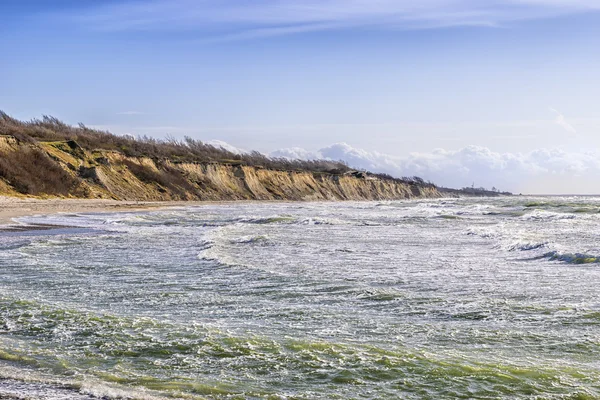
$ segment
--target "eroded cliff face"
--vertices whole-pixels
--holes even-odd
[[[321,174],[303,171],[278,171],[232,164],[196,164],[128,157],[118,152],[96,151],[86,151],[73,142],[44,142],[32,144],[21,143],[10,137],[0,137],[0,194],[15,195],[58,196],[88,198],[108,198],[124,200],[293,200],[388,200],[427,197],[442,197],[436,188],[349,174],[345,175]]]

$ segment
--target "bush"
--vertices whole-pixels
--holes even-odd
[[[270,158],[256,151],[245,154],[236,154],[220,147],[216,147],[188,137],[181,141],[171,138],[160,140],[145,136],[136,138],[128,135],[116,135],[109,132],[89,128],[80,123],[77,127],[68,125],[54,117],[47,116],[27,122],[19,121],[0,111],[0,133],[13,136],[23,142],[48,141],[75,141],[78,145],[87,150],[111,150],[121,152],[127,156],[138,157],[148,157],[154,160],[162,160],[166,159],[178,162],[205,163],[213,162],[224,163],[232,163],[278,170],[295,171],[326,172],[340,174],[351,170],[344,162],[324,160],[291,160],[283,158]]]
[[[23,194],[34,195],[44,194],[57,195],[68,195],[79,183],[77,179],[70,175],[57,164],[52,161],[42,150],[34,147],[25,147],[22,151],[0,154],[0,178],[4,179],[17,191]]]

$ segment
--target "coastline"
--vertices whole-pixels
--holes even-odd
[[[18,225],[15,219],[21,217],[37,215],[45,215],[61,213],[98,212],[138,211],[186,205],[194,205],[205,204],[206,202],[162,201],[128,201],[97,199],[71,199],[55,198],[49,199],[27,198],[23,198],[4,196],[0,196],[0,229],[13,227]]]
[[[145,211],[184,206],[196,206],[219,203],[234,203],[241,202],[248,203],[297,202],[297,200],[221,200],[217,201],[203,200],[180,201],[176,200],[166,201],[145,201],[123,200],[93,199],[53,198],[16,197],[0,195],[0,230],[15,230],[21,226],[15,219],[22,217],[38,215],[49,215],[61,213],[89,213]],[[26,225],[22,227],[27,230],[38,229],[45,229],[43,225]],[[339,202],[345,200],[315,200],[329,202]],[[404,199],[405,200],[420,200],[420,198]],[[356,200],[360,201],[370,201],[368,200]]]

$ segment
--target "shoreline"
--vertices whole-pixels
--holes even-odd
[[[16,230],[22,225],[15,221],[16,218],[38,215],[51,215],[61,213],[98,213],[148,211],[176,207],[231,203],[251,203],[298,202],[294,200],[235,200],[175,201],[149,201],[94,199],[81,199],[49,198],[45,199],[30,197],[15,197],[0,195],[0,230]],[[344,200],[318,200],[323,202],[340,201]],[[31,228],[36,227],[31,224]]]
[[[198,205],[210,203],[206,202],[164,201],[129,201],[98,199],[63,199],[59,198],[51,199],[23,198],[4,196],[0,196],[0,230],[9,230],[18,229],[21,225],[15,219],[22,217],[38,215],[49,215],[61,213],[88,213],[140,211],[151,210],[157,210],[163,208],[187,205]]]
[[[147,201],[125,200],[95,199],[55,198],[15,197],[0,194],[0,231],[32,230],[37,229],[49,229],[42,225],[23,225],[14,219],[22,217],[41,215],[50,215],[62,213],[101,213],[147,211],[186,206],[198,206],[210,204],[235,203],[242,202],[246,203],[250,202],[286,202],[295,200],[223,200],[217,201],[213,200],[197,201]],[[336,202],[345,200],[332,200]]]
[[[125,200],[95,199],[55,198],[15,197],[0,195],[0,232],[27,230],[40,230],[57,228],[57,226],[41,224],[21,224],[16,219],[21,217],[51,215],[63,213],[102,213],[148,211],[154,211],[169,208],[178,207],[199,206],[212,204],[253,203],[296,202],[293,200],[235,200],[173,201],[147,201]]]

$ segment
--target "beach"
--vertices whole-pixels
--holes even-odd
[[[0,226],[15,225],[15,218],[28,216],[43,215],[62,213],[86,213],[107,212],[130,211],[137,211],[187,205],[200,204],[199,202],[149,201],[126,201],[99,199],[72,199],[56,198],[44,199],[25,197],[20,198],[18,197],[0,196]]]

